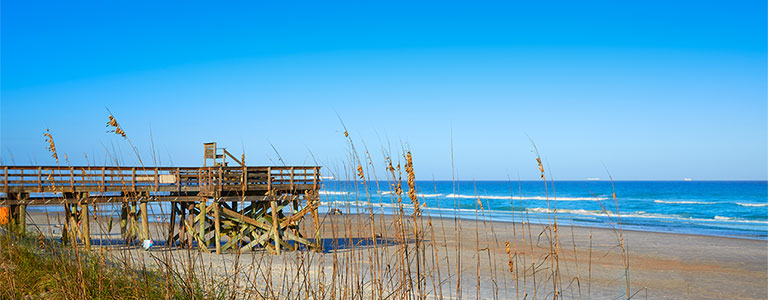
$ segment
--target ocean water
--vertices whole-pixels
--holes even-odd
[[[523,218],[533,223],[547,223],[549,214],[556,210],[559,224],[610,228],[617,225],[619,218],[623,229],[646,231],[694,234],[768,240],[768,181],[618,181],[613,183],[617,200],[612,197],[613,189],[609,181],[558,181],[545,186],[544,181],[457,181],[416,181],[416,190],[421,203],[426,203],[422,209],[427,215],[476,219],[476,211],[482,202],[481,218],[502,221],[519,221]],[[363,212],[370,208],[376,213],[392,214],[397,207],[390,182],[369,182],[366,186],[359,182],[341,181],[325,181],[320,194],[324,209],[339,208],[353,212]],[[402,198],[406,212],[412,212],[413,207],[405,193]],[[402,189],[408,192],[405,181]]]

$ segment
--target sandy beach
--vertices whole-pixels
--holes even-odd
[[[553,297],[552,274],[547,257],[551,253],[547,237],[549,230],[543,225],[497,222],[425,217],[419,220],[425,231],[420,247],[428,270],[420,270],[425,276],[423,289],[429,298],[458,298],[457,291],[466,299],[544,299]],[[623,236],[629,255],[630,292],[636,299],[768,299],[768,241],[648,232],[624,231]],[[149,251],[134,247],[107,245],[102,249],[145,266],[156,266],[159,256],[179,262],[198,260],[195,270],[214,277],[229,278],[235,273],[239,279],[237,283],[245,292],[262,285],[265,279],[284,287],[297,267],[309,270],[310,277],[329,278],[328,274],[342,270],[350,272],[338,278],[368,283],[378,270],[387,270],[380,265],[396,262],[398,234],[393,231],[393,216],[375,216],[373,229],[368,214],[350,214],[337,216],[323,215],[321,232],[324,248],[322,253],[308,251],[286,252],[278,256],[261,251],[217,254],[163,247],[161,242]],[[581,227],[560,227],[559,232],[558,258],[561,298],[576,299],[622,299],[626,286],[622,254],[617,241],[617,232],[609,229]],[[48,217],[35,211],[28,219],[28,228],[57,236],[62,232],[56,213],[51,213]],[[119,240],[119,227],[107,232],[105,219],[92,219],[91,232],[96,250],[108,240]],[[152,227],[153,240],[165,240],[165,225],[157,221]],[[516,267],[511,271],[505,242],[510,244]],[[303,220],[301,231],[309,232],[311,220]],[[257,274],[270,274],[270,280]],[[415,250],[414,240],[407,245]],[[374,244],[372,234],[378,237]]]

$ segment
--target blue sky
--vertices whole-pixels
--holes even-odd
[[[535,179],[537,170],[528,136],[533,137],[556,179],[606,178],[606,166],[616,179],[676,180],[683,179],[768,179],[768,137],[766,14],[766,1],[653,1],[391,2],[293,2],[286,4],[239,2],[182,2],[174,3],[97,1],[91,2],[3,1],[0,16],[0,155],[3,164],[54,164],[45,149],[44,130],[50,127],[61,156],[66,153],[71,163],[104,162],[107,151],[119,154],[126,165],[136,163],[125,140],[105,132],[109,106],[145,159],[151,161],[150,130],[162,164],[200,165],[203,142],[214,140],[239,155],[244,148],[250,164],[278,164],[273,145],[287,164],[312,164],[311,152],[322,163],[334,167],[347,160],[347,147],[337,115],[342,117],[359,148],[365,142],[380,163],[382,148],[397,150],[404,144],[413,149],[417,175],[421,179],[451,179],[451,142],[453,138],[455,167],[461,179]]]

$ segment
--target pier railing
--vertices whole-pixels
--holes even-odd
[[[215,166],[211,167],[118,167],[96,166],[0,166],[0,191],[7,195],[17,193],[68,193],[91,192],[194,192],[205,194],[216,192],[240,192],[275,191],[284,192],[289,191],[318,190],[320,182],[319,166],[256,166],[234,167]]]

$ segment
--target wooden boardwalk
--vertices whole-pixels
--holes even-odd
[[[62,237],[65,242],[80,243],[90,249],[89,209],[92,205],[110,203],[121,205],[121,234],[126,241],[149,239],[147,202],[168,202],[171,207],[167,238],[167,246],[197,247],[206,252],[212,245],[217,253],[227,250],[246,250],[260,247],[278,255],[282,249],[293,250],[300,246],[315,247],[315,243],[302,236],[298,229],[298,222],[308,214],[313,217],[316,238],[318,229],[317,196],[321,186],[319,166],[247,166],[223,149],[217,149],[214,143],[205,144],[205,162],[212,160],[214,166],[192,167],[153,167],[77,166],[1,166],[0,190],[3,194],[0,204],[10,206],[12,223],[24,230],[27,205],[64,205],[66,218]],[[225,160],[227,156],[241,165],[230,167]]]

